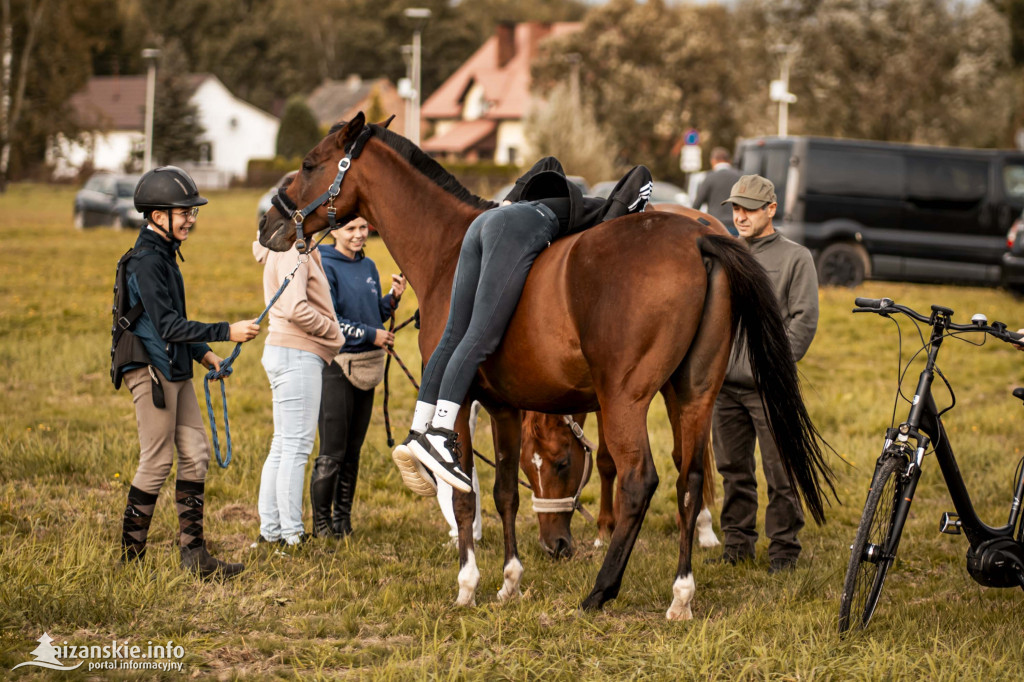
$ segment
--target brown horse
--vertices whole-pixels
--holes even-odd
[[[522,409],[558,414],[602,410],[603,438],[616,465],[619,512],[603,565],[582,608],[597,609],[618,594],[624,571],[657,483],[646,426],[647,409],[655,394],[668,384],[679,398],[677,433],[683,462],[676,485],[679,511],[683,526],[669,619],[690,618],[695,585],[691,565],[692,540],[703,489],[703,453],[709,435],[712,406],[722,384],[737,324],[745,336],[757,387],[765,397],[770,422],[789,471],[815,520],[824,521],[823,481],[831,486],[832,473],[823,458],[816,433],[800,397],[795,365],[770,281],[741,241],[716,234],[711,227],[683,216],[654,212],[624,216],[554,242],[536,259],[515,313],[497,350],[484,362],[456,425],[462,443],[468,442],[468,407],[477,397],[492,416],[497,466],[493,496],[503,524],[505,559],[500,601],[517,596],[523,571],[518,555],[515,528]],[[260,220],[260,243],[278,252],[291,248],[303,218],[308,234],[324,228],[335,215],[359,214],[373,224],[419,296],[421,318],[420,349],[424,359],[436,348],[445,324],[461,241],[474,217],[494,205],[473,195],[412,143],[380,126],[367,124],[362,114],[334,128],[302,161],[301,171],[281,199],[290,210],[272,209]],[[479,579],[471,528],[473,494],[456,495],[456,514],[459,521],[459,605],[473,604]],[[461,456],[464,470],[471,471],[473,454],[467,447]]]
[[[616,473],[614,462],[602,440],[596,448],[574,429],[585,424],[586,413],[574,415],[571,423],[566,421],[567,417],[528,411],[524,413],[520,465],[531,486],[534,510],[537,515],[541,547],[553,558],[568,558],[574,551],[571,523],[576,512],[579,496],[589,477],[592,464],[587,458],[595,458],[601,484],[598,515],[596,521],[598,532],[595,547],[606,543],[615,527],[614,484]],[[712,527],[711,515],[707,505],[714,499],[714,480],[712,476],[704,476],[704,507],[698,515],[696,532],[699,546],[707,548],[721,545]],[[709,444],[705,449],[703,466],[707,472],[714,468],[713,455]],[[682,465],[681,452],[674,448],[673,460],[678,472]]]

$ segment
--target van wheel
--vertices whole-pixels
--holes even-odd
[[[858,244],[846,243],[834,243],[825,248],[817,259],[817,272],[820,285],[842,286],[851,288],[860,285],[870,274],[870,261],[867,253],[863,247]]]

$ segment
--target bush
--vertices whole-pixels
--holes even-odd
[[[278,156],[289,157],[302,157],[319,142],[322,136],[315,116],[312,111],[301,96],[296,96],[289,99],[285,107],[281,120],[276,143],[276,152]]]

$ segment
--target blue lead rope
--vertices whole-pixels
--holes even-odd
[[[218,465],[222,468],[227,468],[232,458],[232,445],[228,415],[225,383],[223,379],[233,373],[232,364],[240,353],[242,342],[238,342],[229,356],[221,362],[220,369],[211,370],[204,376],[204,388],[208,414],[211,429],[214,452]],[[220,385],[222,398],[226,449],[224,459],[221,455],[217,424],[215,419],[209,383],[212,380],[222,380]],[[281,285],[256,321],[257,325],[261,323],[292,280],[295,273],[305,261],[300,255],[295,267],[284,279]],[[330,232],[326,230],[310,251],[316,249],[320,243]],[[301,255],[309,255],[307,251]]]

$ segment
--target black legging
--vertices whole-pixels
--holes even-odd
[[[350,469],[357,472],[360,453],[368,428],[373,407],[374,391],[355,388],[345,376],[337,363],[331,362],[323,369],[323,382],[319,420],[320,447],[314,466],[314,472],[325,468],[329,473]]]
[[[521,202],[488,210],[474,220],[464,238],[454,279],[449,316],[443,335],[424,371],[418,400],[430,404],[442,400],[462,404],[479,366],[498,346],[519,301],[528,274],[536,257],[559,233],[559,221],[552,209],[538,202]]]

